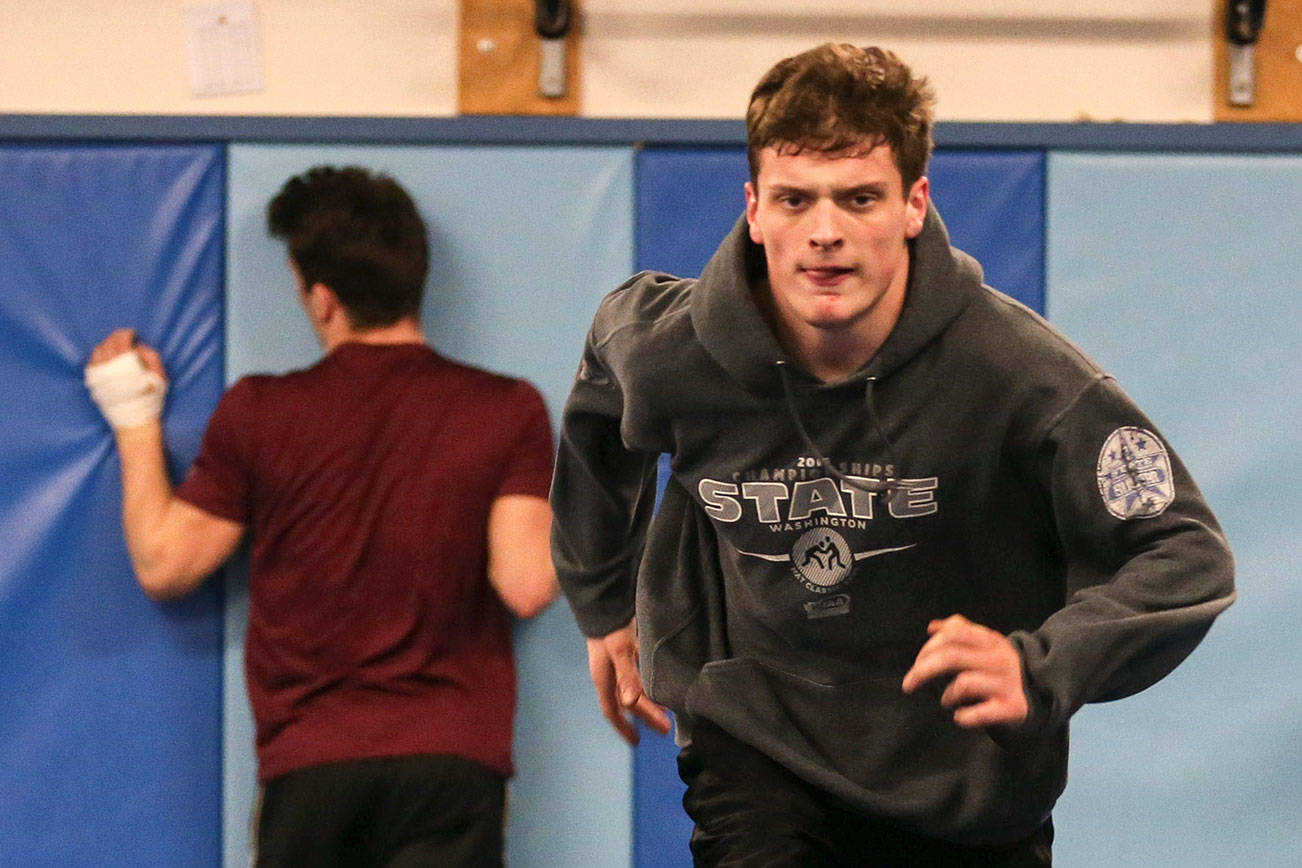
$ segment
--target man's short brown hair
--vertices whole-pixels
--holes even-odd
[[[752,181],[757,180],[760,151],[769,146],[791,153],[807,150],[830,153],[889,144],[906,193],[925,172],[933,146],[932,137],[934,94],[925,77],[915,78],[908,66],[893,53],[880,48],[828,43],[781,61],[764,75],[753,91],[747,112],[748,156]]]
[[[318,166],[288,180],[266,209],[269,234],[287,242],[289,254],[308,288],[319,281],[334,291],[345,309],[351,326],[358,331],[387,326],[405,318],[419,316],[429,259],[427,228],[412,198],[396,180],[361,167]]]

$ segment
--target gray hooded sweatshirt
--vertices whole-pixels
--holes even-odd
[[[979,264],[953,247],[934,208],[913,243],[905,308],[883,347],[860,372],[841,382],[822,383],[785,356],[753,300],[766,281],[763,255],[740,220],[696,281],[643,272],[606,297],[597,312],[564,417],[553,495],[553,552],[561,584],[585,635],[597,637],[638,618],[642,673],[649,695],[687,720],[705,718],[826,792],[875,817],[936,837],[967,843],[1008,841],[1029,834],[1044,822],[1065,785],[1068,719],[1084,703],[1126,697],[1156,682],[1184,659],[1234,597],[1232,557],[1215,519],[1180,460],[1114,380],[1034,312],[984,285]],[[1008,635],[1021,653],[1031,716],[1020,727],[960,728],[939,701],[942,683],[905,695],[900,683],[926,639],[927,622],[957,613]],[[656,512],[657,456],[668,453],[673,471]]]

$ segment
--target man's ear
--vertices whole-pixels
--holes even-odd
[[[335,292],[328,285],[318,282],[308,287],[306,294],[307,303],[314,319],[318,322],[324,324],[330,322],[332,318],[342,313],[342,307]]]
[[[748,222],[750,239],[757,245],[763,245],[763,233],[756,219],[759,201],[755,182],[749,182],[745,183],[746,213],[746,218]]]
[[[927,214],[929,201],[929,179],[924,176],[917,179],[910,189],[906,198],[906,237],[910,239],[915,238],[920,234]]]

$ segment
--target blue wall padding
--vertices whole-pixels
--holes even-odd
[[[987,282],[1040,311],[1044,305],[1044,153],[1037,151],[1002,152],[940,152],[935,155],[929,173],[934,198],[955,244],[978,258],[985,265]],[[650,148],[640,151],[637,168],[636,217],[637,267],[696,277],[720,241],[744,209],[743,185],[749,176],[743,148]],[[680,804],[684,788],[676,774],[674,742],[644,729],[634,766],[634,856],[638,868],[691,865],[687,843],[692,827]]]
[[[431,336],[457,356],[536,379],[558,413],[596,302],[634,266],[694,276],[743,209],[747,169],[741,148],[648,148],[634,158],[629,148],[235,147],[227,209],[224,150],[217,146],[0,145],[0,715],[0,867],[221,865],[222,616],[215,582],[181,603],[152,604],[134,582],[121,535],[119,469],[110,434],[80,382],[89,350],[113,328],[130,324],[161,350],[173,383],[164,420],[175,473],[188,466],[222,386],[224,341],[235,373],[309,363],[317,350],[295,304],[281,247],[264,237],[262,206],[286,175],[319,160],[366,162],[409,180],[435,228],[435,301],[425,316]],[[1152,866],[1294,865],[1302,840],[1296,817],[1302,783],[1299,711],[1295,518],[1302,506],[1292,480],[1302,469],[1299,210],[1302,158],[1214,155],[1044,154],[1038,151],[945,151],[932,161],[932,191],[956,244],[982,260],[990,284],[1041,310],[1122,381],[1188,462],[1236,548],[1241,598],[1188,663],[1161,684],[1125,702],[1085,708],[1073,723],[1072,782],[1058,809],[1058,863]],[[634,757],[631,832],[624,751],[596,712],[577,631],[562,605],[522,630],[521,774],[513,787],[512,864],[624,864],[630,841],[637,866],[689,865],[688,833],[671,741],[648,734]],[[229,803],[227,865],[246,864],[252,760],[248,730],[233,724],[226,777],[247,785]],[[223,330],[223,249],[230,237],[231,329]]]
[[[946,224],[954,245],[977,257],[984,269],[986,283],[1043,314],[1045,305],[1045,155],[1041,150],[1027,151],[942,151],[935,154],[928,173],[933,199]]]
[[[358,164],[391,174],[409,190],[431,227],[431,282],[422,317],[426,336],[443,353],[490,369],[530,379],[542,392],[557,421],[581,355],[584,338],[600,299],[626,278],[632,268],[634,151],[632,147],[234,145],[229,154],[228,360],[231,377],[255,370],[276,371],[312,364],[321,355],[296,299],[283,245],[265,235],[265,204],[287,178],[319,163]],[[507,861],[516,868],[627,865],[631,848],[631,762],[628,749],[601,717],[587,670],[583,641],[565,602],[558,602],[540,617],[517,625],[515,637],[519,686],[515,744],[516,776],[511,782]],[[248,714],[239,652],[245,614],[239,596],[232,594],[228,611],[228,659],[225,864],[231,868],[248,864],[247,829],[254,786],[250,735],[240,733]]]
[[[942,151],[935,154],[928,171],[932,195],[956,246],[978,257],[986,271],[986,282],[1042,313],[1044,306],[1044,152],[1036,151]],[[647,148],[640,153],[637,168],[636,268],[664,271],[682,276],[696,276],[745,207],[743,186],[749,177],[744,148]]]
[[[658,270],[685,277],[697,276],[722,239],[745,210],[744,186],[749,177],[744,149],[735,148],[646,148],[639,153],[636,168],[636,266],[638,270]]]
[[[164,419],[174,469],[185,469],[222,386],[223,154],[217,147],[56,146],[0,147],[0,406],[5,410],[0,432],[0,718],[0,866],[216,865],[220,856],[220,692],[221,610],[216,587],[180,603],[161,605],[148,601],[135,582],[121,534],[119,467],[111,434],[82,386],[82,370],[93,346],[115,327],[129,325],[160,350],[173,384]]]
[[[1188,661],[1159,684],[1126,701],[1086,707],[1073,719],[1071,780],[1059,806],[1057,859],[1061,864],[1204,868],[1250,864],[1257,868],[1296,868],[1302,857],[1302,635],[1297,624],[1302,605],[1298,568],[1302,462],[1302,210],[1302,156],[1207,154],[1075,154],[1052,154],[1049,164],[1049,317],[1112,374],[1145,410],[1189,468],[1216,513],[1235,553],[1239,597]]]

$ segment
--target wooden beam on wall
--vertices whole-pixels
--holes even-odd
[[[500,115],[542,115],[573,116],[579,114],[579,36],[581,28],[581,13],[577,0],[572,1],[573,24],[566,39],[566,87],[564,97],[552,98],[541,96],[538,83],[541,52],[541,43],[534,29],[535,0],[460,0],[459,79],[458,111],[462,114]]]
[[[1225,37],[1225,24],[1229,0],[1217,0],[1214,22],[1214,116],[1216,121],[1302,122],[1302,0],[1268,0],[1260,36],[1255,48],[1256,85],[1253,105],[1244,107],[1230,105],[1228,98],[1228,46]]]

